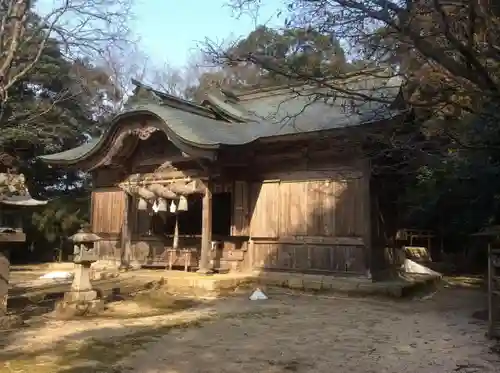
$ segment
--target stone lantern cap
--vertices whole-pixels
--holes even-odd
[[[74,243],[93,243],[98,241],[102,238],[93,233],[86,232],[82,229],[81,228],[78,232],[68,238]]]

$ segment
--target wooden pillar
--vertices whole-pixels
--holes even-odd
[[[372,259],[372,210],[371,206],[372,200],[371,187],[371,176],[372,172],[371,167],[370,160],[365,160],[367,161],[363,161],[362,168],[363,172],[362,181],[363,218],[364,228],[363,236],[364,246],[364,250],[366,273],[371,275]]]
[[[129,268],[131,264],[131,232],[130,219],[131,201],[132,197],[127,193],[125,193],[125,197],[123,219],[120,241],[121,247],[121,259],[120,268]]]
[[[202,226],[201,249],[201,253],[199,263],[199,269],[197,272],[201,274],[208,274],[212,273],[212,269],[208,267],[210,267],[210,255],[212,236],[212,196],[211,183],[207,181],[205,184],[205,193],[203,197],[202,218]]]

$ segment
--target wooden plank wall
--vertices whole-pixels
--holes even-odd
[[[121,256],[120,239],[121,230],[125,211],[125,203],[126,193],[117,188],[100,188],[92,191],[92,212],[91,221],[92,231],[103,239],[97,245],[100,260],[119,260]]]
[[[366,268],[366,252],[363,240],[367,229],[366,214],[367,197],[363,192],[366,180],[358,173],[351,177],[333,171],[315,178],[311,173],[295,173],[269,178],[263,182],[253,182],[239,181],[213,184],[214,192],[231,192],[233,196],[233,215],[231,232],[233,236],[251,236],[251,244],[242,246],[245,250],[242,260],[244,269],[252,269],[264,268],[305,271],[346,272],[362,273]],[[119,260],[121,255],[120,238],[126,194],[118,188],[97,188],[92,195],[92,230],[103,238],[98,246],[100,259],[109,260]],[[134,231],[132,242],[132,256],[143,264],[158,265],[165,264],[165,249],[172,244],[161,237],[143,237],[138,235],[137,217],[133,210],[131,225]],[[132,203],[132,209],[136,210],[136,203]],[[231,250],[231,255],[240,250]]]
[[[249,235],[249,224],[250,226],[249,217],[249,183],[242,181],[235,181],[233,191],[233,203],[232,226],[232,236],[245,236]]]
[[[98,189],[92,192],[92,229],[96,234],[103,233],[120,233],[123,221],[125,205],[125,200],[126,196],[125,192],[119,189],[110,188],[102,190]]]
[[[342,173],[331,171],[328,176],[323,175],[321,179],[314,179],[306,174],[289,175],[288,179],[278,179],[252,183],[250,187],[250,205],[253,209],[250,221],[250,233],[252,240],[250,262],[246,264],[252,268],[264,268],[305,271],[349,272],[361,273],[366,270],[366,250],[364,242],[370,224],[367,218],[367,209],[368,197],[365,192],[364,184],[368,180],[360,173],[351,173],[349,177]]]

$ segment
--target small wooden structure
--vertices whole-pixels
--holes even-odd
[[[473,235],[476,237],[485,237],[488,241],[488,271],[487,275],[488,293],[488,334],[490,338],[500,338],[500,226],[492,226],[486,228],[482,231]]]
[[[434,232],[429,230],[411,229],[399,229],[396,234],[396,240],[403,242],[409,246],[415,246],[416,244],[420,244],[425,243],[428,251],[432,251],[431,250],[432,239],[436,237],[435,236]]]
[[[208,94],[203,104],[198,105],[158,91],[135,81],[137,87],[127,109],[115,117],[108,130],[100,139],[62,153],[41,157],[46,163],[89,171],[93,174],[92,211],[92,231],[101,237],[98,250],[100,259],[138,265],[197,268],[202,272],[221,270],[242,271],[264,269],[308,272],[365,274],[370,267],[372,234],[370,186],[370,163],[363,149],[363,141],[373,130],[379,133],[400,121],[405,113],[381,104],[361,105],[358,112],[348,112],[345,105],[314,101],[309,94],[313,88],[278,88],[248,92],[238,95],[229,92],[215,91]],[[398,95],[400,81],[392,85],[383,79],[386,94]]]

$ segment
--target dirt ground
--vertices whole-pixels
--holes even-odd
[[[443,289],[433,296],[409,301],[394,301],[363,298],[347,298],[285,293],[277,290],[270,292],[270,299],[265,301],[249,301],[245,296],[201,302],[171,299],[165,305],[158,301],[146,304],[140,301],[115,303],[100,319],[67,321],[58,321],[42,318],[27,328],[1,335],[0,372],[74,373],[95,372],[180,373],[245,372],[258,373],[301,372],[400,373],[404,372],[433,373],[447,373],[500,372],[500,356],[495,346],[485,338],[486,324],[472,315],[485,308],[485,297],[480,291],[461,289]],[[163,312],[148,312],[154,309]]]

